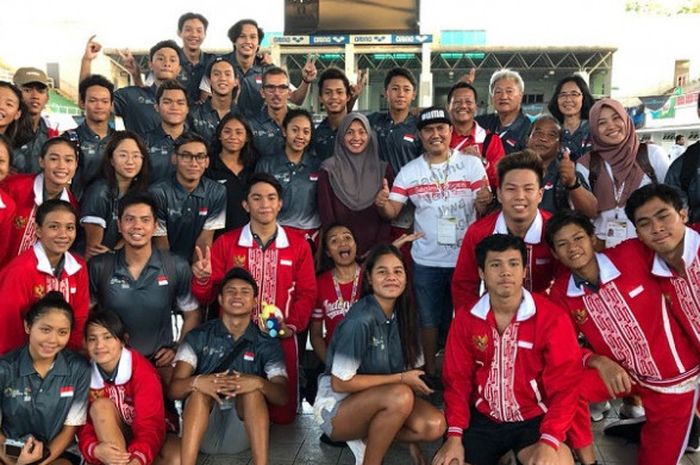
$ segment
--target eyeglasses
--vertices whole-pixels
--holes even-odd
[[[557,97],[560,100],[565,100],[569,99],[573,100],[577,99],[582,96],[582,93],[578,92],[571,92],[567,93],[563,92],[558,94]]]
[[[208,155],[205,153],[200,153],[194,154],[187,152],[183,152],[181,153],[176,153],[177,156],[188,162],[196,161],[198,163],[204,163],[208,159]]]
[[[269,93],[280,92],[285,92],[289,90],[289,85],[287,84],[281,85],[277,85],[267,84],[262,86],[265,91]]]

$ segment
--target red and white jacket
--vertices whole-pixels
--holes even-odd
[[[59,291],[73,308],[75,321],[67,347],[77,352],[83,348],[83,332],[89,309],[89,284],[86,263],[80,258],[66,251],[62,273],[56,278],[52,273],[52,267],[41,243],[37,241],[31,249],[14,258],[0,273],[0,294],[3,300],[0,308],[0,355],[26,344],[27,338],[23,324],[24,315],[31,305],[43,297],[50,291]]]
[[[498,134],[493,133],[488,145],[485,154],[483,147],[486,137],[490,132],[483,128],[474,120],[471,132],[467,135],[458,134],[454,127],[450,144],[450,148],[459,151],[464,151],[467,147],[475,145],[478,147],[484,161],[484,167],[488,177],[489,185],[495,189],[498,185],[497,164],[499,160],[505,156],[505,150],[501,140]]]
[[[596,254],[600,275],[599,292],[594,292],[584,286],[578,287],[570,270],[559,274],[551,290],[551,298],[566,308],[575,323],[593,349],[584,353],[584,365],[593,353],[606,356],[620,364],[638,383],[657,392],[668,393],[686,392],[695,389],[700,371],[700,356],[670,311],[671,300],[664,296],[660,284],[649,272],[649,266],[643,255],[639,253],[639,242],[628,241],[618,246]]]
[[[16,206],[14,201],[7,193],[0,189],[0,236],[4,238],[8,238],[12,231],[14,218],[16,213]],[[2,269],[6,263],[15,256],[8,253],[9,245],[9,241],[5,240],[0,243],[0,269]]]
[[[583,371],[580,351],[573,326],[564,311],[546,298],[523,289],[523,299],[515,317],[500,335],[487,293],[473,307],[457,312],[448,336],[443,367],[445,410],[449,436],[461,436],[470,423],[470,407],[475,406],[478,411],[498,422],[519,422],[544,415],[540,428],[540,440],[557,449],[564,439],[572,421],[579,392],[577,384]]]
[[[468,228],[461,246],[452,281],[452,296],[455,308],[462,307],[474,302],[480,295],[480,281],[475,250],[478,243],[483,239],[493,234],[508,234],[508,229],[502,212],[495,212],[475,222]],[[545,225],[551,216],[549,212],[539,210],[523,239],[527,248],[528,258],[526,266],[527,272],[525,283],[525,289],[534,292],[543,292],[548,289],[554,277],[555,264],[544,238]]]
[[[36,210],[44,201],[44,174],[17,174],[6,179],[3,185],[5,190],[15,202],[16,207],[12,230],[7,242],[7,254],[14,257],[31,248],[36,240]],[[78,202],[68,188],[64,188],[61,194],[60,199],[70,203],[78,211]]]
[[[97,398],[107,397],[114,403],[121,419],[131,429],[131,438],[126,449],[131,455],[131,460],[136,459],[143,465],[151,464],[161,449],[165,439],[166,430],[162,389],[160,378],[150,362],[135,351],[123,347],[114,384],[105,383],[94,360],[91,363],[91,375],[89,405]],[[97,437],[92,419],[88,414],[87,423],[78,430],[79,449],[88,464],[102,464],[94,455],[95,448],[100,442]]]
[[[192,277],[192,293],[202,303],[211,303],[217,294],[219,286],[226,272],[234,266],[244,267],[251,273],[259,286],[258,305],[254,311],[253,317],[256,322],[261,302],[274,303],[283,313],[286,324],[296,332],[304,330],[308,325],[316,297],[316,283],[313,260],[310,247],[303,237],[286,231],[284,227],[278,225],[276,240],[263,251],[253,237],[249,223],[243,227],[221,235],[213,244],[211,250],[211,260],[212,274],[208,280],[201,282]]]
[[[684,239],[683,261],[685,268],[685,276],[678,275],[658,254],[654,254],[651,272],[659,281],[664,294],[670,298],[672,302],[671,309],[678,322],[695,345],[696,349],[700,352],[700,234],[691,228],[686,227]]]

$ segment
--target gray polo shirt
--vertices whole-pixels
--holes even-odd
[[[81,215],[80,224],[94,224],[103,228],[104,232],[102,244],[112,250],[121,236],[118,231],[117,222],[117,207],[120,196],[117,188],[110,190],[105,179],[99,178],[89,186],[82,199],[80,211]]]
[[[20,147],[13,150],[13,166],[21,173],[38,173],[42,170],[39,164],[39,156],[43,145],[49,138],[49,128],[44,118],[40,118],[39,126],[33,138],[25,144]]]
[[[135,132],[144,137],[148,131],[161,124],[161,118],[155,109],[157,85],[153,84],[148,87],[131,86],[119,89],[114,92],[114,109],[116,115],[122,117],[126,129]]]
[[[71,184],[71,190],[78,199],[82,199],[84,193],[88,186],[100,176],[102,167],[102,163],[105,149],[111,137],[113,130],[109,129],[108,135],[102,138],[91,130],[85,121],[75,129],[67,131],[64,134],[72,140],[77,140],[80,148],[80,152],[76,174]]]
[[[570,201],[569,191],[561,181],[558,170],[559,160],[555,159],[549,165],[545,171],[543,181],[544,191],[542,200],[539,205],[539,208],[554,213],[561,209],[571,210],[572,208]],[[581,173],[576,170],[576,177],[582,188],[591,191],[587,181]]]
[[[300,162],[296,164],[289,161],[284,151],[280,151],[273,155],[262,158],[256,166],[256,172],[264,172],[272,175],[282,184],[282,193],[283,205],[277,220],[281,225],[306,230],[319,228],[321,223],[317,205],[317,184],[321,162],[319,158],[308,152],[304,153]]]
[[[86,359],[66,349],[58,353],[55,361],[45,378],[41,378],[34,368],[27,344],[3,356],[0,360],[0,407],[2,432],[6,437],[17,440],[23,439],[30,434],[43,442],[45,446],[58,435],[64,426],[80,426],[86,423],[89,384],[90,376],[89,365]]]
[[[199,61],[195,64],[191,63],[187,58],[183,50],[179,48],[178,52],[181,70],[176,79],[187,89],[188,103],[193,104],[199,100],[200,92],[199,86],[201,81],[205,74],[206,70],[213,59],[215,55],[200,50]]]
[[[284,150],[285,140],[281,128],[274,119],[270,116],[265,105],[258,114],[254,118],[250,118],[249,122],[254,138],[254,144],[261,157],[270,156],[274,155]]]
[[[423,151],[422,144],[418,135],[415,116],[409,113],[408,117],[404,121],[397,124],[393,120],[389,112],[375,112],[368,116],[371,127],[376,133],[380,151],[379,154],[381,159],[389,163],[394,173],[398,173],[405,164],[421,155]]]
[[[311,144],[315,152],[316,156],[322,160],[326,159],[333,155],[337,130],[334,130],[330,125],[326,117],[314,130],[313,138]]]
[[[137,280],[131,276],[125,258],[125,252],[122,248],[113,253],[102,254],[91,259],[88,264],[91,300],[98,302],[102,308],[112,310],[120,316],[130,336],[130,346],[148,358],[161,347],[173,345],[173,337],[171,317],[175,310],[185,312],[198,310],[199,305],[191,293],[191,270],[189,264],[180,257],[170,254],[171,270],[167,268],[161,255],[170,253],[155,249]],[[109,276],[109,280],[103,282],[104,276]]]
[[[279,340],[261,332],[257,326],[251,322],[241,337],[236,341],[219,318],[203,324],[189,332],[175,357],[175,361],[183,361],[194,367],[194,374],[209,374],[215,372],[225,360],[229,353],[236,350],[237,354],[227,369],[243,373],[264,377],[269,379],[278,376],[287,377],[283,351]]]
[[[212,106],[210,98],[203,102],[192,106],[188,116],[188,124],[191,130],[197,133],[207,141],[210,148],[211,148],[216,138],[216,131],[221,119],[217,111]],[[239,110],[235,101],[230,108],[230,113],[235,113]]]
[[[152,185],[175,174],[175,167],[171,161],[171,156],[174,152],[174,146],[175,142],[171,136],[165,132],[160,124],[147,133],[144,138],[145,143],[148,148],[150,168],[149,175],[149,183]]]
[[[226,214],[226,188],[219,183],[203,177],[197,186],[191,193],[186,191],[173,177],[153,185],[149,189],[156,201],[158,208],[156,236],[167,236],[172,252],[189,261],[193,254],[197,238],[203,230],[216,230],[225,228]]]

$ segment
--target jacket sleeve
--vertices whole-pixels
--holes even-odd
[[[451,285],[453,304],[456,309],[473,303],[479,296],[480,279],[478,273],[478,269],[475,252],[476,243],[474,238],[475,234],[473,226],[466,231],[456,264]]]
[[[469,312],[464,311],[456,314],[447,338],[443,368],[445,415],[448,427],[447,436],[462,436],[464,430],[468,428],[470,421],[470,403],[473,386],[475,362],[468,346],[470,339],[468,329]]]
[[[211,303],[214,299],[216,295],[216,288],[223,278],[226,271],[226,263],[229,252],[227,244],[230,239],[228,234],[224,234],[214,241],[211,248],[211,261],[212,273],[209,279],[200,282],[193,274],[192,279],[192,293],[195,298],[200,304],[205,305]]]
[[[300,258],[297,262],[294,281],[295,283],[292,298],[293,299],[291,307],[286,323],[290,326],[297,332],[305,330],[308,325],[315,304],[317,290],[314,265],[310,247],[306,241],[300,242],[299,252]]]
[[[84,328],[88,317],[90,302],[88,268],[85,262],[81,262],[82,267],[77,274],[76,293],[73,302],[71,302],[73,308],[75,320],[75,325],[71,332],[70,338],[68,344],[68,348],[78,352],[82,351],[84,335]]]
[[[131,429],[134,436],[126,449],[143,465],[151,464],[162,447],[165,439],[165,421],[164,404],[161,383],[154,369],[142,358],[133,357],[135,369],[131,381],[133,389],[135,415]]]
[[[4,269],[0,275],[0,295],[4,296],[4,301],[0,308],[0,342],[0,355],[4,354],[23,345],[26,341],[23,323],[23,312],[27,310],[32,298],[31,294],[31,281],[24,279],[22,272],[13,266],[17,261],[13,259]]]
[[[542,381],[546,395],[546,404],[548,409],[540,425],[540,440],[558,449],[571,425],[576,410],[571,407],[576,404],[580,395],[579,383],[583,374],[583,368],[581,362],[581,354],[573,324],[563,310],[553,308],[548,314],[554,318],[546,333],[542,335],[545,345],[544,355],[545,359],[542,375]]]

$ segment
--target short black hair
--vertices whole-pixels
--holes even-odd
[[[559,108],[558,101],[558,96],[564,84],[571,82],[575,83],[582,94],[583,101],[580,113],[581,119],[588,120],[589,116],[590,110],[595,103],[595,100],[586,81],[581,76],[573,74],[575,75],[568,76],[559,81],[548,104],[547,108],[553,117],[554,116],[560,123],[564,123],[564,116]]]
[[[318,87],[319,91],[322,91],[324,82],[328,80],[341,80],[343,83],[346,90],[347,95],[350,96],[351,92],[350,83],[347,77],[343,71],[338,68],[330,67],[323,71],[319,77],[318,83]]]
[[[411,71],[405,68],[401,67],[394,67],[386,73],[384,81],[384,89],[388,88],[392,79],[398,76],[403,77],[409,81],[413,87],[414,91],[416,90],[417,86],[417,82],[415,77]]]
[[[149,192],[132,192],[127,194],[119,200],[117,208],[117,217],[121,220],[126,209],[133,205],[144,204],[150,207],[154,218],[157,218],[158,207],[155,199]]]
[[[681,192],[678,188],[670,185],[652,183],[641,187],[634,191],[627,200],[625,207],[625,212],[629,220],[636,226],[636,221],[635,214],[638,209],[653,198],[657,198],[663,202],[672,206],[675,210],[679,212],[684,208],[684,204]]]
[[[313,115],[307,110],[302,108],[297,109],[292,109],[288,110],[284,118],[282,123],[282,127],[286,130],[291,120],[298,117],[304,117],[308,119],[310,123],[311,131],[311,137],[313,137],[314,129]]]
[[[678,140],[684,139],[684,135],[682,134],[677,134],[675,137],[675,142],[677,143],[680,141]]]
[[[126,345],[128,341],[128,333],[126,327],[118,315],[114,312],[110,310],[92,308],[84,327],[84,336],[87,341],[89,325],[96,325],[104,328],[114,337]]]
[[[224,57],[222,56],[217,56],[210,62],[206,69],[205,73],[207,77],[211,78],[211,74],[213,70],[213,67],[218,64],[223,62],[229,64],[234,72],[234,76],[235,74],[235,69],[232,63]]]
[[[177,54],[179,60],[180,54],[180,48],[175,41],[171,40],[166,40],[156,43],[149,51],[149,60],[152,61],[155,53],[164,48],[170,48],[174,50]]]
[[[543,185],[544,170],[542,161],[538,155],[533,151],[529,149],[526,149],[520,152],[516,152],[510,155],[501,158],[497,164],[497,170],[499,186],[503,186],[503,179],[508,172],[518,169],[531,170],[537,175],[540,189]]]
[[[537,125],[543,122],[549,121],[553,123],[557,127],[558,135],[558,142],[562,141],[563,134],[563,129],[561,124],[556,118],[548,114],[544,114],[537,117],[531,124],[530,128],[528,132],[528,137],[531,135],[536,125]]]
[[[184,145],[194,142],[203,144],[206,150],[208,150],[208,144],[207,140],[197,133],[190,131],[186,131],[178,137],[174,142],[174,153],[178,153],[180,148]]]
[[[523,268],[527,262],[527,249],[523,240],[519,237],[506,234],[493,234],[481,240],[476,246],[475,252],[478,266],[479,269],[484,270],[486,258],[488,252],[503,252],[507,250],[515,250],[519,252],[522,258]]]
[[[182,91],[187,99],[187,91],[185,87],[181,83],[175,79],[170,79],[162,82],[156,91],[156,104],[160,104],[160,101],[163,95],[166,90],[178,90]]]
[[[75,217],[76,225],[77,227],[78,215],[76,210],[70,202],[59,199],[50,199],[45,201],[37,208],[35,221],[39,226],[43,225],[47,215],[55,211],[65,211],[71,213]]]
[[[71,330],[75,324],[74,312],[72,307],[65,299],[64,295],[58,291],[51,291],[33,304],[24,315],[24,322],[30,327],[34,324],[37,319],[47,314],[52,310],[58,310],[64,313],[70,322]]]
[[[457,90],[462,89],[468,89],[472,91],[474,95],[475,102],[478,102],[478,94],[474,86],[468,83],[463,81],[459,81],[452,85],[448,92],[447,99],[448,105],[451,100],[453,95]]]
[[[575,225],[581,227],[588,236],[593,236],[595,232],[595,229],[589,218],[576,210],[558,210],[547,222],[544,235],[545,241],[550,248],[554,250],[554,237],[561,229],[569,225]]]
[[[248,283],[253,287],[254,295],[257,297],[259,290],[257,283],[254,278],[249,271],[242,267],[237,266],[228,270],[224,276],[220,284],[219,290],[219,294],[222,294],[223,289],[228,282],[232,280],[236,279],[244,281]]]
[[[209,23],[207,19],[202,14],[190,12],[187,12],[179,17],[178,22],[178,32],[182,32],[183,27],[185,22],[195,19],[200,21],[203,24],[205,32],[206,32]]]
[[[233,43],[235,43],[236,39],[242,34],[243,26],[247,25],[251,25],[256,27],[258,36],[258,44],[262,43],[264,36],[264,32],[262,28],[258,25],[257,21],[250,19],[241,19],[232,25],[229,29],[227,34],[229,39]]]
[[[79,150],[77,144],[72,140],[71,140],[67,134],[63,134],[63,135],[51,138],[45,141],[40,149],[39,158],[43,159],[48,152],[50,148],[54,146],[54,145],[65,144],[71,147],[75,153],[76,159],[79,157]]]
[[[110,96],[110,101],[113,100],[114,88],[114,84],[105,77],[101,75],[97,74],[91,74],[81,81],[79,85],[79,97],[82,102],[85,102],[87,89],[93,86],[98,86],[106,88],[109,92]]]
[[[248,182],[245,194],[245,199],[247,199],[251,191],[253,186],[259,183],[266,183],[272,186],[276,191],[280,199],[282,198],[282,187],[279,181],[275,177],[270,174],[262,172],[258,172],[251,176]]]

